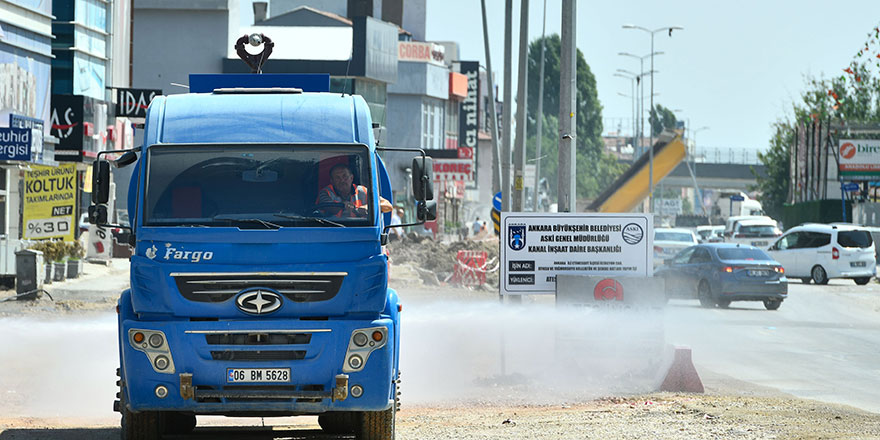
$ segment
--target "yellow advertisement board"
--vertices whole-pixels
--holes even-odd
[[[74,241],[76,206],[76,192],[77,188],[75,164],[71,163],[56,167],[32,165],[25,175],[23,209],[23,231],[22,235],[24,239],[62,239],[66,241]]]

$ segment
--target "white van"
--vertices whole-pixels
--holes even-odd
[[[868,230],[860,226],[847,224],[804,224],[790,229],[770,246],[767,253],[784,266],[786,278],[799,278],[805,283],[827,284],[830,278],[844,278],[853,279],[857,285],[867,284],[876,273],[875,246],[872,236]]]

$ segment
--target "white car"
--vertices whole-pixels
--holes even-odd
[[[654,266],[657,267],[663,265],[665,260],[671,258],[677,254],[682,250],[699,243],[696,235],[692,230],[680,228],[656,228],[654,231]]]
[[[771,219],[762,217],[762,218],[740,220],[735,224],[734,229],[726,241],[732,243],[743,244],[752,246],[766,250],[782,233],[779,229],[776,221]]]
[[[767,249],[768,254],[783,265],[787,278],[799,278],[805,283],[827,284],[830,278],[844,278],[853,279],[857,285],[867,284],[876,273],[875,246],[871,233],[866,229],[857,225],[845,224],[804,224],[790,229]]]
[[[719,242],[723,241],[723,234],[725,226],[721,225],[709,226],[711,225],[705,225],[701,226],[697,226],[695,230],[699,241],[702,243]]]
[[[742,216],[735,216],[729,217],[726,221],[724,232],[725,238],[730,238],[736,229],[739,222],[747,220],[755,220],[762,219],[770,221],[774,221],[770,217],[766,216],[758,215],[744,215]]]

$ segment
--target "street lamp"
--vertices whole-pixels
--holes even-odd
[[[668,31],[668,35],[671,37],[673,30],[683,30],[683,27],[677,26],[668,26],[651,30],[643,27],[630,24],[624,24],[622,29],[634,29],[646,32],[651,36],[651,51],[650,55],[651,61],[651,92],[650,103],[652,111],[653,109],[653,89],[654,83],[653,79],[654,63],[654,35],[659,32],[664,31]],[[649,119],[651,126],[649,152],[649,204],[650,212],[654,213],[654,205],[653,201],[654,197],[653,192],[654,185],[653,180],[653,127],[654,123]]]
[[[637,146],[638,155],[642,154],[641,145],[644,122],[643,120],[644,116],[644,107],[643,103],[644,97],[644,83],[640,81],[640,93],[641,99],[639,99],[639,107],[636,113],[639,118],[639,134]],[[640,63],[640,70],[639,79],[643,78],[646,73],[644,69],[644,60],[653,55],[661,55],[665,52],[659,51],[641,56],[626,52],[619,52],[618,55],[637,59]]]
[[[621,93],[618,93],[619,95],[631,98],[632,110],[632,137],[633,143],[635,143],[636,137],[636,120],[637,116],[636,103],[636,90],[635,86],[636,82],[640,82],[640,77],[622,73],[617,72],[612,75],[615,76],[631,80],[631,95],[627,96]]]

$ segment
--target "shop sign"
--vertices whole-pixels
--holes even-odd
[[[433,163],[434,181],[462,181],[471,182],[474,180],[473,171],[473,161],[468,159],[434,159]]]
[[[0,160],[30,161],[32,144],[34,138],[32,129],[5,127],[0,127]]]
[[[76,171],[75,164],[65,164],[57,167],[31,165],[29,170],[25,172],[23,210],[23,238],[28,240],[41,239],[61,239],[65,241],[70,241],[74,240],[76,204]]]
[[[133,89],[121,88],[117,90],[116,117],[145,117],[147,108],[154,97],[162,95],[162,89]]]
[[[402,41],[398,43],[398,61],[403,61],[426,62],[439,65],[444,65],[445,55],[445,49],[442,45],[426,42],[404,42]]]
[[[55,150],[55,158],[59,161],[68,161],[83,162],[85,157],[93,158],[101,151],[105,149],[107,138],[107,119],[108,107],[106,102],[78,95],[52,95],[51,134],[58,138],[59,142]]]
[[[534,214],[501,212],[501,290],[503,294],[556,294],[556,275],[588,275],[614,277],[651,277],[653,273],[653,217],[649,214],[608,214],[552,213]]]
[[[460,105],[459,128],[459,147],[464,147],[473,148],[477,147],[478,136],[479,92],[479,62],[472,61],[468,62],[460,62],[460,72],[467,77],[467,95]]]
[[[880,174],[880,140],[839,140],[839,170],[841,175],[851,178],[855,178],[876,179]]]

